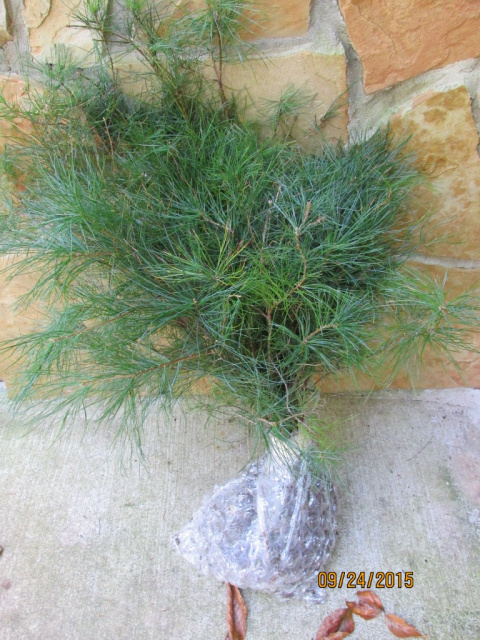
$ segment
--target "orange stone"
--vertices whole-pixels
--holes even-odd
[[[480,2],[473,0],[338,0],[344,16],[349,37],[362,62],[365,91],[371,93],[418,75],[424,72],[470,58],[480,56]]]
[[[477,151],[478,135],[472,116],[469,94],[463,86],[449,91],[429,93],[415,101],[412,109],[404,113],[398,113],[391,121],[392,134],[413,136],[406,147],[418,156],[417,165],[428,177],[433,190],[422,188],[418,192],[422,207],[434,213],[426,231],[426,240],[436,242],[425,248],[426,255],[453,257],[465,259],[480,259],[480,158]]]

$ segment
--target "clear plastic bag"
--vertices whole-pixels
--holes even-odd
[[[228,582],[241,588],[249,588],[274,594],[282,598],[298,598],[322,603],[326,595],[318,586],[318,575],[333,549],[336,533],[336,502],[334,488],[307,471],[305,463],[286,457],[267,454],[247,467],[240,475],[215,490],[212,496],[206,499],[191,521],[173,539],[174,545],[182,556],[203,573],[210,573],[220,581]]]

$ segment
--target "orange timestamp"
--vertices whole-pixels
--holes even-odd
[[[320,572],[318,575],[318,586],[321,588],[342,588],[344,584],[348,588],[365,588],[370,589],[371,587],[380,588],[412,588],[414,585],[413,572]]]

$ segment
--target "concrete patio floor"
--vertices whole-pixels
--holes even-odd
[[[248,445],[242,432],[226,421],[214,421],[205,428],[203,416],[176,411],[173,424],[147,424],[145,467],[116,448],[111,449],[111,436],[106,428],[85,431],[80,427],[57,439],[49,425],[25,436],[25,427],[9,418],[5,392],[0,407],[0,544],[4,549],[0,559],[0,639],[5,640],[221,640],[225,639],[225,587],[209,577],[201,576],[170,548],[170,537],[187,522],[205,494],[234,475],[248,459]],[[388,611],[403,617],[433,640],[480,640],[480,391],[459,389],[421,392],[385,392],[371,396],[333,395],[324,400],[323,412],[338,423],[338,438],[347,446],[340,470],[338,543],[326,570],[341,572],[413,572],[414,588],[375,589]],[[311,640],[324,616],[353,598],[356,589],[330,589],[322,606],[296,601],[283,602],[254,592],[244,591],[249,612],[247,640]],[[383,640],[390,636],[382,619],[358,623],[351,640]]]

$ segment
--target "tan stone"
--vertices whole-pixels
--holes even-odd
[[[47,16],[50,10],[51,4],[51,0],[25,0],[22,13],[26,26],[30,29],[39,27],[43,22]]]
[[[351,41],[362,61],[365,90],[370,93],[408,79],[426,71],[480,55],[480,3],[475,0],[339,0]]]
[[[341,55],[325,55],[310,53],[299,53],[265,60],[252,60],[246,65],[226,65],[224,76],[224,85],[231,90],[242,91],[247,101],[254,103],[246,109],[245,118],[263,120],[270,107],[268,101],[278,101],[285,89],[293,87],[306,91],[315,96],[312,102],[294,125],[291,132],[308,151],[318,149],[319,137],[311,135],[311,125],[316,116],[318,123],[330,106],[346,89],[346,64],[345,57]],[[328,140],[347,139],[347,108],[343,106],[336,117],[327,122],[323,131]]]
[[[28,292],[32,287],[35,281],[34,275],[22,275],[8,282],[5,274],[0,272],[0,341],[10,340],[33,330],[38,316],[34,309],[20,311],[16,309],[16,304],[21,296]],[[19,365],[17,361],[18,355],[12,351],[2,355],[0,362],[0,378],[6,382],[8,388],[11,384]],[[0,257],[0,269],[2,270],[10,263],[12,258]]]
[[[306,34],[308,30],[310,13],[310,0],[271,0],[258,0],[255,4],[255,8],[258,12],[252,13],[251,18],[255,23],[250,26],[248,32],[244,35],[245,39],[301,36]]]
[[[94,41],[90,30],[75,26],[75,20],[74,16],[82,11],[82,0],[30,0],[26,5],[23,13],[24,19],[29,31],[29,40],[31,53],[34,58],[43,62],[51,62],[55,57],[55,46],[60,45],[66,47],[80,65],[87,65],[92,60],[91,55],[94,48]]]
[[[19,103],[26,97],[25,82],[21,77],[12,75],[10,76],[0,76],[0,93],[5,98],[6,102],[14,105]],[[19,134],[29,133],[31,126],[28,122],[20,118],[14,118],[12,122],[0,119],[0,151],[4,149],[5,145],[10,141],[18,139]]]
[[[252,21],[242,34],[245,40],[249,40],[258,38],[291,37],[304,35],[308,32],[311,0],[265,0],[257,0],[252,11],[246,13],[247,19]],[[180,0],[178,4],[186,4],[192,10],[205,8],[205,0]]]
[[[12,74],[13,75],[6,75],[0,76],[0,91],[8,103],[19,103],[21,99],[25,96],[25,80],[21,76],[17,76]]]
[[[460,373],[444,358],[439,357],[432,349],[427,349],[424,354],[423,363],[418,380],[414,381],[417,388],[446,388],[458,386],[480,387],[480,356],[473,349],[461,350],[453,354],[460,368]],[[480,296],[480,270],[471,269],[449,268],[433,265],[426,265],[414,262],[413,265],[436,280],[437,282],[442,283],[446,275],[445,288],[448,300],[465,293],[470,289],[477,289]],[[396,378],[393,387],[398,388],[409,388],[413,385],[406,374],[402,373]],[[467,342],[472,344],[474,349],[480,349],[480,333],[471,333],[465,337]]]
[[[460,367],[460,374],[445,356],[441,357],[428,347],[423,354],[423,363],[418,368],[418,376],[411,377],[406,371],[401,372],[392,383],[392,388],[404,389],[415,388],[419,389],[440,388],[450,388],[458,386],[480,387],[480,358],[474,349],[480,350],[480,333],[471,333],[465,336],[466,342],[471,344],[473,349],[461,350],[453,354]],[[445,289],[447,302],[469,290],[477,290],[480,296],[480,269],[447,268],[435,265],[428,265],[412,261],[411,266],[430,276],[440,284],[445,281]],[[319,388],[326,393],[349,391],[363,391],[377,389],[371,379],[366,376],[358,375],[355,381],[346,376],[317,381]],[[383,378],[388,378],[388,368]]]
[[[0,151],[3,151],[7,144],[17,144],[32,134],[32,123],[25,119],[20,117],[14,117],[10,120],[4,119],[0,119]],[[18,76],[10,75],[12,76],[0,76],[0,93],[8,104],[16,106],[29,99],[26,90],[26,85],[24,79]],[[17,192],[24,188],[23,180],[23,176],[17,175],[15,180],[11,177],[4,174],[0,178],[2,192],[11,194],[12,201],[15,201]],[[0,200],[0,215],[5,212],[5,208],[9,207],[11,203],[7,198]]]
[[[431,92],[417,99],[411,110],[396,115],[391,122],[392,133],[400,135],[413,135],[406,147],[418,156],[417,166],[428,175],[434,192],[422,188],[418,192],[422,205],[432,211],[433,215],[426,233],[426,240],[436,242],[424,250],[429,255],[456,257],[466,259],[480,259],[480,158],[477,151],[478,136],[472,116],[469,95],[464,87],[444,92]]]
[[[123,91],[129,95],[138,97],[141,96],[147,98],[153,85],[157,82],[149,65],[136,54],[128,54],[115,62],[115,70],[116,76],[121,85]]]

